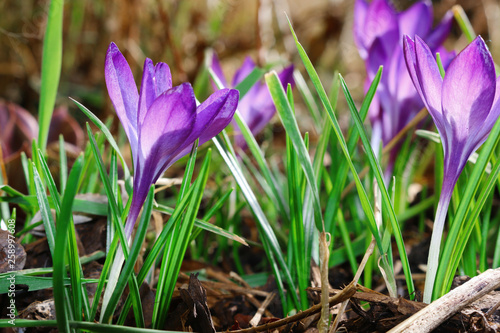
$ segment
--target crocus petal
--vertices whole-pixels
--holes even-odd
[[[239,93],[237,90],[231,89],[223,89],[215,92],[204,102],[198,106],[196,121],[190,135],[186,138],[184,142],[175,153],[175,157],[170,163],[170,165],[190,152],[192,144],[198,137],[200,146],[211,139],[222,131],[231,121],[238,105]]]
[[[137,87],[135,83],[133,75],[126,60],[114,43],[111,43],[106,54],[105,67],[105,77],[108,93],[118,116],[130,142],[133,155],[137,151],[137,144],[138,140],[137,127],[137,110],[139,97]]]
[[[421,96],[429,112],[435,121],[437,127],[442,135],[445,131],[445,126],[441,112],[441,100],[443,80],[440,73],[436,60],[429,48],[420,37],[416,36],[415,45],[415,53],[416,63],[415,70],[420,89]],[[412,74],[410,70],[410,75]]]
[[[475,140],[479,143],[474,147],[474,151],[485,142],[492,128],[500,115],[500,76],[496,80],[496,88],[495,97],[492,106],[491,110],[488,115],[484,122],[483,126],[479,129],[475,136]]]
[[[160,62],[155,66],[154,87],[156,95],[157,97],[163,93],[172,88],[172,79],[170,69],[166,63]]]
[[[455,138],[459,141],[466,140],[470,134],[474,134],[480,130],[490,111],[495,96],[496,82],[494,64],[490,54],[482,38],[479,36],[461,52],[450,65],[447,71],[443,84],[442,108],[446,121],[454,127]]]
[[[291,84],[293,86],[295,82],[294,81],[293,77],[294,67],[293,65],[290,65],[278,73],[278,77],[283,86],[285,90],[286,91],[288,84]]]
[[[427,35],[432,25],[433,17],[433,12],[431,3],[427,1],[418,2],[406,10],[398,14],[398,19],[400,31],[400,34],[404,35],[408,35],[413,38],[416,35],[423,36]]]
[[[431,49],[435,49],[441,45],[445,40],[448,36],[451,29],[454,17],[453,13],[450,11],[448,11],[443,18],[439,24],[426,36],[426,41]]]
[[[224,87],[228,87],[228,84],[225,77],[223,72],[218,58],[216,54],[214,53],[212,56],[211,69],[212,69],[214,73],[221,82]],[[217,88],[213,89],[215,90],[219,89]]]
[[[144,65],[140,91],[138,109],[139,109],[137,119],[139,126],[141,126],[143,122],[147,112],[149,108],[153,103],[156,98],[156,94],[154,88],[154,77],[155,67],[151,59],[146,58]]]
[[[190,84],[184,83],[167,91],[156,99],[148,111],[145,120],[139,132],[141,153],[141,158],[146,159],[150,159],[153,155],[161,167],[164,163],[159,162],[164,160],[168,162],[172,154],[186,138],[192,130],[196,116],[196,107],[194,93]]]
[[[382,39],[377,37],[373,42],[369,50],[368,57],[366,60],[366,66],[368,77],[373,80],[380,66],[390,66],[390,54],[386,50]],[[383,74],[382,80],[386,81]]]
[[[142,124],[147,112],[157,97],[168,90],[172,88],[172,80],[170,70],[168,65],[160,62],[155,67],[151,59],[147,58],[145,61],[144,65],[139,102],[138,124]]]
[[[397,14],[391,5],[385,0],[375,0],[370,4],[365,21],[364,36],[366,45],[371,45],[376,38],[380,38],[383,44],[386,54],[390,54],[394,47],[399,44],[399,28],[397,18]]]
[[[250,57],[246,57],[242,65],[239,70],[235,73],[232,83],[232,87],[235,87],[242,81],[253,71],[256,66],[252,59]]]
[[[366,59],[368,55],[368,47],[366,39],[366,36],[364,32],[365,26],[365,21],[369,5],[366,0],[356,0],[354,7],[354,40],[359,50],[360,55],[362,59]]]

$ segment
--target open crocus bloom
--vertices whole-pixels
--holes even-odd
[[[275,114],[276,110],[267,86],[264,82],[257,82],[243,97],[239,102],[238,109],[242,117],[245,121],[254,136],[260,132],[269,122]],[[211,68],[225,87],[235,87],[249,75],[256,67],[255,63],[248,56],[234,76],[231,85],[228,85],[218,59],[215,53],[212,58]],[[293,65],[290,65],[277,74],[284,88],[289,84],[294,84],[293,75]],[[235,141],[236,145],[242,148],[246,148],[246,143],[238,126],[235,126]]]
[[[441,195],[436,214],[430,248],[424,296],[424,302],[430,302],[438,263],[440,245],[446,214],[454,187],[469,157],[486,139],[500,114],[500,104],[498,100],[500,93],[499,78],[496,77],[494,63],[490,53],[480,35],[460,53],[450,64],[443,80],[440,74],[438,66],[432,52],[422,39],[416,36],[415,42],[409,37],[405,35],[404,48],[406,61],[410,75],[415,86],[433,119],[441,138],[444,154],[444,174]]]
[[[180,158],[188,154],[193,143],[199,138],[200,145],[214,137],[228,125],[232,119],[238,103],[239,93],[233,89],[223,89],[214,93],[198,107],[191,84],[185,83],[173,88],[170,70],[167,64],[160,62],[155,66],[150,58],[145,60],[141,87],[139,95],[130,66],[115,44],[111,43],[107,52],[105,64],[105,76],[108,92],[117,114],[130,142],[134,165],[133,196],[130,210],[125,229],[126,236],[130,237],[134,225],[151,185],[155,183],[165,170]]]
[[[444,67],[446,67],[455,54],[447,52],[441,45],[446,38],[450,30],[453,16],[451,12],[447,13],[439,25],[432,29],[433,15],[432,4],[428,1],[419,1],[403,12],[397,12],[387,0],[373,0],[370,4],[365,0],[356,0],[354,14],[354,39],[360,55],[365,61],[367,75],[365,86],[367,91],[381,64],[385,69],[378,87],[377,93],[370,107],[369,115],[373,130],[372,137],[372,144],[376,152],[381,140],[384,146],[409,122],[424,105],[418,95],[407,72],[404,59],[402,40],[404,35],[414,36],[419,35],[427,42],[433,53],[440,52]],[[398,150],[393,148],[386,175],[390,176],[392,172],[392,166]]]

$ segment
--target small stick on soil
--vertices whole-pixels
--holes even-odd
[[[367,262],[373,253],[375,248],[376,242],[375,238],[372,234],[372,239],[368,248],[366,251],[361,263],[355,275],[352,283],[357,284],[365,267]],[[382,220],[381,209],[381,200],[380,195],[378,190],[375,190],[375,215],[377,226],[380,229],[382,223],[381,218]],[[338,326],[342,316],[348,304],[349,300],[345,300],[341,305],[339,309],[338,313],[330,330],[330,333],[336,332]]]
[[[320,261],[321,283],[321,303],[322,307],[321,312],[321,316],[317,326],[319,333],[327,333],[329,324],[329,314],[330,310],[329,301],[329,292],[328,294],[329,286],[328,272],[329,254],[329,240],[327,240],[327,235],[329,236],[331,235],[323,231],[320,234],[319,243]]]
[[[430,332],[457,312],[461,311],[465,307],[495,289],[500,288],[500,268],[492,269],[486,271],[480,275],[473,278],[466,283],[458,287],[418,312],[389,331],[391,333],[403,332],[407,333],[416,332],[421,333]]]
[[[322,304],[316,304],[307,310],[300,312],[295,315],[273,322],[267,323],[263,325],[239,330],[229,331],[227,332],[234,333],[243,333],[258,332],[269,331],[274,329],[300,320],[315,314],[321,311]],[[335,295],[329,298],[329,306],[331,307],[337,304],[349,299],[356,291],[356,284],[351,282],[342,292]]]
[[[254,327],[258,325],[258,324],[262,318],[262,316],[266,309],[269,305],[273,299],[275,295],[275,293],[272,293],[268,295],[262,304],[258,309],[258,310],[254,316],[249,322],[250,326]]]

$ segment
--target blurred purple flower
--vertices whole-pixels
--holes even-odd
[[[257,82],[243,97],[239,102],[238,109],[242,117],[245,121],[254,136],[256,135],[267,125],[274,115],[276,111],[273,101],[266,84],[263,82]],[[224,86],[225,87],[235,87],[247,77],[256,67],[255,63],[248,56],[245,60],[234,76],[231,85],[227,83],[217,56],[213,54],[211,68]],[[286,91],[287,84],[294,85],[293,74],[294,65],[290,65],[282,70],[278,75],[281,82]],[[235,129],[235,144],[243,149],[247,147],[241,131],[234,121]]]
[[[402,40],[404,35],[414,36],[419,35],[427,42],[433,54],[440,51],[444,67],[446,67],[455,54],[447,52],[441,45],[446,38],[450,30],[453,16],[449,11],[436,28],[432,30],[433,12],[431,1],[419,1],[406,10],[398,13],[387,0],[373,0],[370,4],[365,0],[356,0],[354,14],[354,39],[360,55],[365,61],[367,76],[365,84],[366,91],[374,78],[380,66],[383,65],[384,71],[374,99],[370,107],[369,114],[372,125],[372,144],[377,152],[380,139],[384,146],[409,122],[424,105],[420,99],[411,81],[405,65],[402,46]],[[392,166],[397,153],[397,149],[393,149],[386,174],[392,175]]]
[[[126,236],[130,237],[135,223],[150,187],[175,161],[189,153],[192,145],[199,137],[199,146],[214,137],[229,124],[237,107],[239,95],[238,91],[231,89],[220,90],[211,95],[205,102],[198,106],[190,83],[185,83],[173,88],[169,65],[161,62],[155,66],[150,58],[145,60],[141,86],[139,95],[130,66],[115,44],[111,43],[107,52],[105,64],[105,76],[108,92],[117,114],[128,137],[132,150],[134,169],[134,192],[125,230]]]
[[[417,90],[433,119],[441,138],[444,154],[444,173],[441,194],[436,213],[430,248],[424,296],[424,301],[428,303],[431,299],[439,255],[440,244],[449,203],[457,180],[470,156],[486,139],[500,114],[500,104],[498,100],[500,95],[500,77],[496,78],[494,63],[490,53],[482,38],[478,37],[461,52],[450,64],[443,80],[440,74],[438,66],[431,50],[422,39],[417,36],[415,42],[409,37],[405,35],[404,44],[404,49],[407,66],[413,82]]]

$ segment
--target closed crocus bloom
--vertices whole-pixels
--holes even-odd
[[[238,109],[242,117],[255,137],[258,133],[270,122],[276,111],[273,101],[267,86],[264,82],[258,82],[252,86],[239,102]],[[230,86],[227,84],[218,59],[215,54],[212,58],[211,68],[225,87],[235,87],[247,77],[256,67],[255,63],[248,56],[242,65],[235,74]],[[289,84],[294,84],[293,75],[293,65],[290,65],[277,74],[284,88]],[[236,145],[242,148],[246,148],[246,143],[238,127],[239,126],[235,126],[235,141]]]
[[[417,36],[414,42],[410,37],[406,36],[404,42],[405,57],[409,72],[416,88],[432,117],[440,135],[443,147],[444,157],[444,169],[442,189],[434,224],[429,255],[424,297],[424,302],[430,302],[432,295],[435,277],[438,265],[440,245],[447,211],[453,190],[457,180],[470,156],[486,139],[500,114],[500,105],[498,101],[500,93],[500,85],[495,73],[494,62],[482,38],[478,37],[459,54],[450,64],[443,80],[435,59],[430,49],[422,39]]]
[[[108,92],[117,114],[130,142],[134,165],[133,196],[130,210],[125,229],[126,236],[130,237],[135,223],[150,187],[175,161],[189,153],[192,145],[199,138],[200,145],[212,138],[225,128],[231,121],[237,106],[239,95],[238,91],[233,89],[225,89],[215,92],[204,102],[197,106],[193,90],[188,82],[173,88],[170,70],[167,64],[161,62],[155,65],[150,58],[145,60],[140,92],[138,92],[131,69],[116,45],[111,43],[107,52],[105,64],[105,76]]]
[[[451,12],[447,13],[439,25],[432,29],[433,15],[432,4],[428,1],[417,2],[408,9],[402,12],[397,12],[387,0],[373,0],[370,4],[365,0],[356,0],[354,14],[354,39],[360,55],[365,61],[367,76],[365,84],[366,90],[374,78],[380,66],[385,68],[376,94],[369,111],[369,115],[372,126],[372,144],[377,152],[380,141],[385,145],[407,124],[424,105],[420,99],[409,77],[405,64],[402,45],[402,40],[404,35],[414,36],[419,35],[428,43],[433,53],[440,52],[445,69],[454,54],[446,51],[440,46],[446,38],[451,28],[452,18]],[[393,149],[388,167],[386,171],[387,177],[391,175],[394,161],[397,153],[397,149]]]

